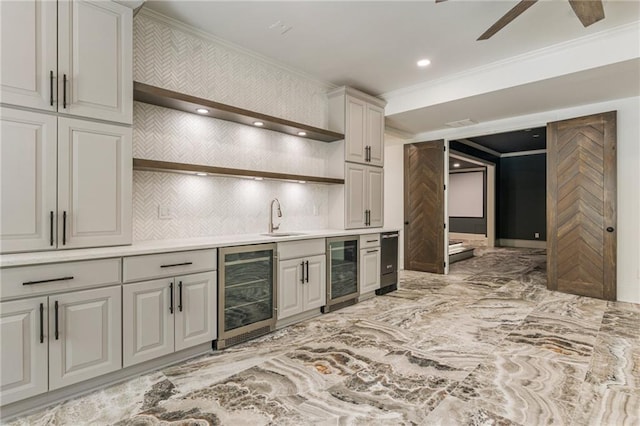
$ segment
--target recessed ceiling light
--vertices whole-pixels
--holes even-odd
[[[201,172],[197,172],[196,175],[199,176],[207,176],[207,173]]]
[[[461,164],[459,163],[455,163],[454,162],[453,167],[456,168],[460,167]]]
[[[197,108],[196,111],[197,113],[202,114],[208,114],[209,112],[209,110],[204,108]]]
[[[298,136],[306,136],[307,134],[307,133],[303,131],[299,131],[298,133],[297,131]]]
[[[260,127],[264,126],[264,122],[260,121],[254,121],[253,124],[255,126]]]
[[[425,67],[431,64],[431,61],[428,59],[422,59],[418,61],[417,62],[417,66],[421,67]]]
[[[541,135],[537,134],[533,134],[532,136],[533,138],[537,138]]]

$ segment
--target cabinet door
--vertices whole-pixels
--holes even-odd
[[[130,128],[59,117],[58,124],[58,246],[62,248],[75,248],[127,244],[131,243],[132,235],[132,133]]]
[[[366,123],[366,104],[361,100],[347,96],[346,101],[345,141],[345,160],[348,161],[364,163],[365,159],[366,133],[367,128]]]
[[[302,300],[302,295],[303,259],[298,258],[279,262],[278,277],[278,313],[277,318],[280,320],[302,312],[303,311]]]
[[[175,311],[175,304],[171,301],[173,285],[173,279],[163,279],[123,285],[123,366],[126,367],[174,352],[174,315],[171,308]]]
[[[118,370],[122,365],[121,341],[122,337],[121,320],[121,285],[97,289],[72,292],[49,297],[49,389],[53,390]]]
[[[217,278],[215,272],[204,273],[182,276],[175,279],[176,290],[175,347],[176,351],[215,340],[217,336]]]
[[[384,164],[384,151],[383,147],[384,135],[384,109],[378,107],[373,105],[367,105],[367,144],[370,148],[370,159],[369,164],[382,167]]]
[[[59,111],[81,116],[132,124],[132,10],[125,6],[109,1],[59,0],[58,5],[59,23],[58,27]],[[62,103],[66,96],[66,107]],[[65,74],[67,83],[63,83]]]
[[[370,210],[369,225],[371,227],[379,227],[383,226],[383,196],[384,184],[383,169],[375,167],[367,167],[366,186],[367,200],[366,204],[368,209]]]
[[[380,288],[380,248],[372,248],[370,249],[362,249],[360,252],[360,293],[362,294],[373,291]]]
[[[45,0],[23,0],[19,1],[0,1],[1,41],[1,53],[0,70],[1,95],[3,103],[53,111],[56,110],[56,80],[57,65],[56,2]]]
[[[56,117],[48,115],[6,108],[2,108],[0,122],[0,231],[2,252],[30,251],[55,248],[55,223],[51,223],[56,211]]]
[[[0,303],[0,338],[2,342],[0,349],[0,362],[1,366],[0,385],[0,399],[4,405],[45,392],[48,386],[47,373],[48,360],[47,329],[47,297],[41,297],[9,302]]]
[[[326,259],[325,255],[318,255],[305,259],[305,262],[308,262],[308,267],[305,265],[308,281],[303,286],[303,311],[320,308],[326,304]]]
[[[346,163],[345,178],[345,229],[356,228],[360,228],[364,227],[365,221],[365,204],[366,200],[365,183],[365,166],[350,163]]]

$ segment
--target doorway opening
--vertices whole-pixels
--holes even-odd
[[[546,248],[546,130],[545,126],[501,133],[453,140],[449,141],[449,188],[448,197],[449,263],[469,257],[475,247],[495,247]]]

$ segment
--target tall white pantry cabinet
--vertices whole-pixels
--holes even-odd
[[[0,253],[8,253],[131,244],[132,208],[132,10],[115,2],[78,0],[22,0],[0,2],[1,45],[0,58]],[[4,405],[114,371],[122,368],[122,300],[120,258],[3,268],[0,316],[1,405]]]
[[[2,38],[0,93],[2,102],[0,152],[0,249],[1,253],[128,244],[131,240],[132,132],[130,126],[132,119],[132,10],[114,2],[73,0],[65,1],[25,0],[0,3]]]

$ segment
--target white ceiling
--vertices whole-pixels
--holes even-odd
[[[583,27],[566,0],[541,0],[486,42],[475,40],[518,1],[451,0],[436,4],[435,0],[409,1],[223,1],[147,0],[145,7],[188,24],[227,41],[258,53],[326,82],[339,86],[346,85],[377,95],[449,76],[470,69],[630,23],[640,21],[640,0],[604,0],[605,19],[587,28]],[[527,108],[513,102],[513,94],[494,92],[491,102],[496,108],[486,108],[486,95],[460,103],[414,110],[388,117],[392,126],[415,134],[443,127],[443,123],[468,117],[481,120],[502,118],[508,114],[540,111],[544,108],[560,108],[572,100],[595,102],[623,93],[633,96],[640,92],[639,85],[623,86],[640,75],[637,62],[614,69],[595,69],[570,84],[561,78],[550,82],[550,88],[533,85],[519,90],[516,95],[537,97],[541,89],[548,93],[567,94],[564,99],[529,102]],[[625,78],[614,78],[609,91],[599,88],[595,78],[610,78],[612,71],[627,73]],[[416,60],[428,57],[433,63],[425,69],[416,67]],[[472,114],[460,114],[460,108],[474,109]],[[511,101],[498,106],[505,98]]]

